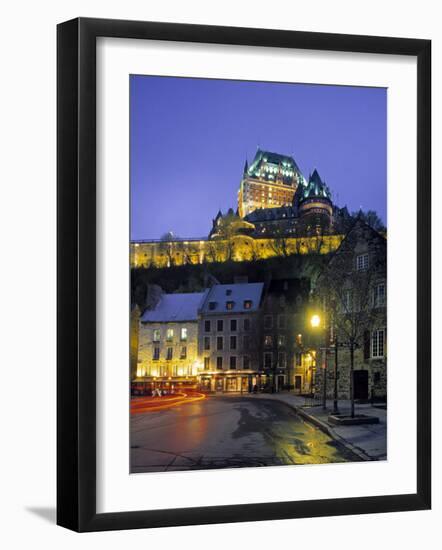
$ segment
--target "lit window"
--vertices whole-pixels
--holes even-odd
[[[379,329],[381,330],[376,330],[372,332],[371,347],[371,358],[380,358],[384,357],[385,329]]]
[[[166,336],[166,340],[169,342],[173,340],[174,332],[174,330],[172,329],[167,329]]]
[[[252,305],[252,301],[250,300],[244,300],[244,309],[251,309]]]
[[[265,335],[264,338],[264,346],[269,347],[271,347],[273,344],[273,339],[271,335]]]
[[[227,301],[226,304],[226,309],[228,310],[232,310],[234,306],[234,302],[232,301]]]
[[[206,370],[210,370],[210,357],[204,357],[204,369]]]
[[[368,252],[364,254],[358,255],[356,259],[356,264],[357,270],[364,270],[368,269],[369,265],[369,257]]]
[[[184,346],[181,348],[180,359],[186,359],[187,357],[187,348],[188,347]]]
[[[153,342],[159,342],[160,340],[160,329],[154,329],[153,334]]]
[[[278,347],[284,347],[285,345],[285,336],[281,335],[279,335],[278,338]]]
[[[186,327],[182,327],[180,333],[180,340],[183,341],[187,341],[188,333],[188,329]]]

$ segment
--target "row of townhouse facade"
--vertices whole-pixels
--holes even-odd
[[[138,327],[138,353],[132,381],[149,389],[157,388],[174,389],[192,387],[212,392],[234,392],[247,393],[259,388],[275,391],[289,389],[298,393],[321,393],[324,375],[327,379],[327,391],[330,397],[333,386],[333,339],[329,331],[339,334],[339,326],[329,327],[318,335],[311,332],[310,319],[313,309],[310,279],[288,278],[265,283],[236,282],[231,284],[215,284],[201,293],[160,294],[158,301],[141,315]],[[354,385],[357,398],[364,399],[375,392],[378,397],[386,396],[386,241],[384,237],[359,223],[343,242],[341,253],[344,260],[346,277],[351,281],[356,280],[360,272],[376,265],[370,292],[372,307],[375,312],[354,347]],[[350,360],[346,338],[341,329],[339,336],[339,375],[338,386],[339,398],[349,397]],[[326,269],[336,269],[338,250]],[[342,288],[343,301],[347,302],[351,289]]]

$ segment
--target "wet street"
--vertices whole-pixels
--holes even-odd
[[[259,466],[276,465],[311,464],[354,461],[358,458],[317,428],[301,419],[290,406],[280,402],[250,397],[210,397],[203,400],[156,412],[133,415],[131,419],[131,473]]]

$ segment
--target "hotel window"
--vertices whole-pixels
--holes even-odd
[[[186,359],[187,357],[187,347],[182,345],[180,355],[180,359]]]
[[[237,321],[236,319],[232,319],[231,321],[230,319],[230,331],[233,332],[237,331]]]
[[[180,341],[187,341],[188,333],[188,329],[186,327],[182,327],[180,331]]]
[[[166,336],[166,341],[169,342],[173,341],[174,331],[173,329],[167,329]]]
[[[159,342],[160,340],[160,329],[154,329],[153,332],[153,342]]]
[[[230,369],[236,369],[237,361],[237,357],[235,356],[230,356]]]
[[[278,316],[278,328],[285,328],[286,326],[286,316],[282,314],[281,314],[279,315]]]
[[[217,340],[217,350],[223,350],[223,337],[219,337],[218,335]]]
[[[152,357],[154,361],[159,360],[160,354],[160,348],[158,347],[154,347],[153,350],[153,355]]]
[[[264,338],[264,346],[267,347],[272,347],[273,345],[273,339],[271,335],[265,335]]]
[[[358,255],[356,258],[356,264],[357,270],[364,270],[368,269],[369,265],[369,257],[368,253],[363,253],[365,254]]]
[[[252,300],[244,300],[244,301],[243,305],[244,309],[251,309],[252,307],[252,302],[253,304]]]
[[[210,337],[205,336],[204,339],[204,350],[210,350]]]
[[[385,283],[381,283],[377,285],[376,285],[373,290],[373,303],[374,307],[381,307],[385,305],[386,292]]]
[[[226,304],[226,309],[228,310],[232,310],[234,306],[234,302],[232,301],[227,301]]]
[[[381,330],[376,330],[372,332],[371,349],[371,358],[380,358],[384,357],[385,330],[386,329],[379,329]]]
[[[285,352],[279,352],[278,355],[278,367],[281,368],[286,368],[286,356]]]
[[[248,356],[244,356],[243,359],[243,369],[246,370],[250,369],[250,357]]]
[[[251,327],[251,323],[249,318],[245,318],[243,323],[244,331],[249,331]]]
[[[172,360],[173,356],[173,349],[172,347],[168,347],[167,349],[166,356],[166,360]]]
[[[204,325],[204,331],[206,332],[210,332],[211,330],[211,321],[209,320],[205,320]]]
[[[284,347],[285,345],[285,336],[281,335],[278,335],[278,347]]]
[[[223,330],[223,320],[217,320],[217,330],[218,332],[222,332]]]
[[[209,303],[209,310],[215,310],[217,305],[217,302],[212,301],[210,302]]]
[[[218,370],[222,370],[223,368],[223,358],[222,356],[218,356],[216,359],[216,367]]]
[[[204,357],[204,369],[206,370],[210,370],[210,357]]]
[[[236,350],[237,346],[237,337],[235,336],[231,336],[230,339],[230,349],[232,350]]]
[[[272,353],[270,352],[265,352],[264,355],[264,368],[267,369],[271,369],[272,367]]]
[[[271,315],[265,315],[264,318],[264,328],[268,329],[272,328],[273,324],[273,319]]]

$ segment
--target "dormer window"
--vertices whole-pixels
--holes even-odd
[[[209,310],[215,310],[217,305],[217,302],[212,301],[210,302],[209,303]]]
[[[367,270],[369,266],[369,257],[368,252],[364,254],[358,255],[356,258],[356,266],[358,271],[365,270]]]
[[[251,309],[252,307],[252,300],[244,300],[244,309]]]
[[[226,304],[226,309],[228,310],[232,310],[234,306],[234,302],[232,301],[227,301]]]
[[[230,289],[226,289],[226,295],[229,296],[232,294],[232,290]]]

